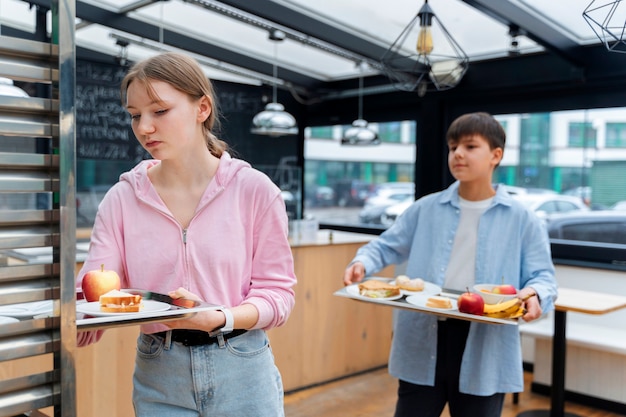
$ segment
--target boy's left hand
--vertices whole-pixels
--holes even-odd
[[[534,289],[532,288],[525,288],[519,291],[518,297],[522,299],[526,298],[523,306],[526,310],[526,314],[521,318],[526,322],[529,322],[537,319],[541,317],[542,313],[542,309],[538,298]]]

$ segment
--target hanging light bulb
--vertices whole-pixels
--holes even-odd
[[[420,97],[428,91],[443,91],[457,86],[467,70],[469,65],[469,58],[447,30],[428,4],[428,0],[425,0],[417,13],[384,54],[381,60],[383,70],[398,89],[404,91],[416,91]]]
[[[284,106],[277,102],[277,86],[275,80],[273,83],[273,91],[272,102],[266,105],[265,109],[253,117],[253,127],[250,132],[257,134],[272,136],[294,135],[298,134],[298,129],[296,119],[290,114],[284,110]],[[277,80],[277,43],[285,39],[285,33],[276,29],[270,30],[270,40],[275,41],[274,48],[273,79]]]
[[[428,4],[428,0],[426,0],[424,4],[418,13],[420,21],[419,28],[420,26],[416,48],[417,52],[421,55],[429,55],[434,49],[431,27],[434,14],[432,10]]]
[[[370,128],[367,121],[363,119],[362,112],[362,106],[363,76],[360,74],[359,81],[359,95],[358,114],[358,118],[353,122],[351,127],[346,130],[342,139],[341,140],[341,145],[378,145],[381,143],[377,132]],[[362,71],[362,64],[359,69]]]

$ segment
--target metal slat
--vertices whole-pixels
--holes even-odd
[[[60,393],[55,385],[44,385],[34,388],[21,391],[17,391],[4,395],[0,395],[0,417],[11,417],[19,415],[19,413],[27,413],[23,416],[31,416],[35,415],[27,412],[31,410],[45,408],[59,403]]]
[[[6,281],[13,280],[17,281],[40,277],[48,277],[53,275],[57,276],[59,273],[59,266],[56,264],[29,264],[25,265],[21,265],[0,267],[0,281]]]
[[[0,193],[5,192],[50,192],[59,190],[59,178],[51,178],[50,174],[38,172],[6,172],[2,173],[0,170]]]
[[[59,299],[59,291],[58,284],[55,284],[52,279],[37,279],[39,280],[25,281],[17,283],[13,282],[6,284],[0,284],[0,305],[7,305],[55,299]]]
[[[13,168],[47,168],[54,167],[58,168],[59,164],[59,155],[15,153],[0,152],[0,165],[4,171]]]
[[[45,122],[29,121],[18,120],[14,118],[6,117],[2,117],[0,120],[0,134],[6,135],[40,137],[59,137],[59,128],[58,124],[53,124]]]
[[[53,228],[34,227],[29,229],[23,228],[10,228],[0,229],[0,249],[31,248],[38,247],[55,246],[59,246],[59,234],[58,225]]]
[[[0,210],[0,227],[13,226],[21,224],[38,225],[49,224],[53,222],[58,223],[60,218],[60,210]]]
[[[10,78],[14,80],[43,83],[50,83],[50,81],[58,81],[59,74],[58,70],[49,68],[13,63],[4,59],[0,58],[0,76]]]
[[[26,97],[4,96],[0,95],[0,112],[27,113],[31,114],[46,113],[58,113],[59,109],[59,102],[58,100],[33,97]]]
[[[59,340],[54,340],[52,336],[52,331],[47,331],[34,334],[3,338],[0,342],[0,360],[4,361],[35,356],[50,353],[59,348]]]
[[[12,37],[0,36],[0,55],[9,56],[37,57],[50,59],[58,57],[59,53],[59,49],[58,45]]]

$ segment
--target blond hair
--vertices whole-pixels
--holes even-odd
[[[133,65],[121,82],[121,95],[122,105],[126,106],[127,100],[127,91],[130,84],[134,81],[138,81],[144,84],[150,97],[156,101],[161,101],[150,84],[151,81],[164,81],[195,100],[205,97],[209,100],[212,111],[203,124],[203,128],[208,149],[215,156],[219,158],[223,152],[228,150],[228,145],[223,141],[217,138],[214,133],[219,127],[219,115],[217,107],[217,97],[213,85],[203,72],[196,60],[183,54],[172,52],[167,52],[143,60]]]

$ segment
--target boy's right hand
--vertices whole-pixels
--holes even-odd
[[[344,276],[343,280],[345,286],[350,285],[356,282],[360,282],[365,276],[365,269],[362,263],[357,261],[348,266],[345,271]]]

